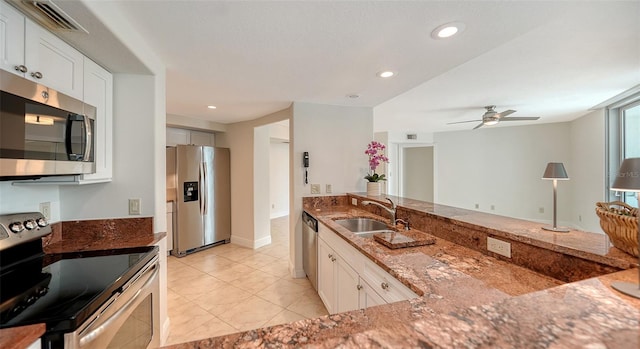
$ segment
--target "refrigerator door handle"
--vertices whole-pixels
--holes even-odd
[[[207,163],[203,162],[201,165],[203,175],[202,190],[203,188],[202,195],[203,203],[202,214],[205,215],[208,213],[208,182]]]
[[[198,188],[200,195],[199,200],[200,208],[200,212],[202,216],[204,214],[204,210],[205,192],[203,186],[204,188],[204,164],[202,161],[199,165],[199,177]]]

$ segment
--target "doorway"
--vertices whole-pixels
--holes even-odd
[[[402,146],[400,149],[400,167],[399,182],[400,196],[413,199],[430,202],[434,202],[435,197],[434,182],[434,146]]]

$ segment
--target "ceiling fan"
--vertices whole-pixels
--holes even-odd
[[[480,121],[481,123],[474,127],[474,130],[479,128],[485,125],[489,126],[494,125],[502,121],[515,121],[538,120],[540,117],[506,117],[506,116],[516,112],[515,110],[507,110],[499,113],[495,111],[495,105],[491,105],[489,106],[485,106],[486,111],[480,120],[472,120],[457,122],[447,123],[450,124],[454,124],[472,122],[476,122]]]

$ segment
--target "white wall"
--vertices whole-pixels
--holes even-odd
[[[432,202],[434,201],[434,180],[433,147],[403,147],[403,155],[402,159],[403,169],[403,197]]]
[[[156,120],[153,106],[155,98],[155,77],[147,75],[114,74],[114,86],[113,157],[113,182],[79,186],[69,186],[61,187],[60,194],[62,204],[62,220],[128,217],[128,198],[141,198],[141,216],[151,217],[155,215],[155,205],[156,189],[154,185],[156,175],[155,142],[156,138],[154,133],[140,130],[154,130]]]
[[[479,211],[536,221],[550,222],[552,217],[552,182],[540,179],[548,162],[563,162],[571,179],[581,176],[580,172],[574,170],[571,160],[570,123],[556,123],[527,126],[501,127],[438,133],[434,135],[435,146],[437,203],[468,209],[475,209],[475,203],[479,204]],[[558,185],[558,223],[564,225],[569,222],[572,215],[571,200],[571,181],[560,181]],[[544,209],[544,213],[539,213],[540,206]]]
[[[271,205],[270,218],[275,218],[285,216],[289,214],[289,143],[275,142],[272,137],[269,150],[270,168],[270,201]]]
[[[485,128],[473,131],[444,132],[435,134],[437,203],[474,210],[477,202],[480,206],[479,211],[535,221],[550,222],[552,215],[552,181],[540,180],[547,162],[563,162],[571,180],[558,182],[558,224],[570,226],[578,229],[602,233],[595,210],[595,202],[605,201],[605,141],[604,110],[598,110],[571,122],[496,128]],[[544,213],[539,213],[540,206],[544,209]],[[495,210],[491,210],[491,205],[495,205]]]
[[[51,217],[50,222],[56,222],[61,220],[60,215],[60,198],[58,186],[40,185],[29,185],[15,186],[9,181],[2,181],[0,184],[0,214],[18,213],[25,212],[36,212],[40,211],[39,207],[39,203],[50,202],[51,206]]]
[[[230,148],[231,162],[231,186],[232,242],[247,247],[254,248],[257,240],[255,234],[254,217],[264,217],[268,220],[270,209],[268,194],[265,199],[262,193],[258,199],[265,205],[255,205],[254,190],[254,135],[254,128],[264,126],[276,122],[289,119],[292,114],[292,107],[254,120],[227,125],[227,131],[216,136],[216,146]],[[264,142],[261,146],[268,150],[269,146],[269,136],[259,141]],[[256,213],[255,209],[265,211],[266,215],[261,212]],[[268,173],[269,169],[267,167],[262,169]],[[266,187],[270,186],[267,180]]]
[[[293,275],[297,277],[304,277],[302,262],[302,226],[301,217],[303,196],[310,196],[310,183],[321,184],[322,195],[326,195],[325,184],[332,184],[333,193],[362,192],[366,187],[366,182],[363,178],[368,171],[368,159],[364,152],[368,143],[373,139],[373,108],[361,107],[345,107],[294,102],[293,107],[293,118],[290,124],[290,131],[292,146],[290,161],[291,165],[290,234],[291,264]],[[306,150],[310,153],[309,184],[304,184],[304,169],[302,165],[302,155]]]
[[[573,189],[571,202],[572,214],[571,221],[578,227],[583,230],[595,232],[602,232],[597,215],[595,213],[595,203],[599,201],[607,201],[605,193],[606,182],[605,159],[605,110],[597,110],[571,122],[570,131],[572,165],[571,184]]]
[[[253,178],[254,184],[253,188],[254,222],[252,247],[256,248],[267,245],[271,243],[270,228],[270,146],[270,125],[254,127],[253,148]]]

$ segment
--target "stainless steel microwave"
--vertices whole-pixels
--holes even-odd
[[[95,172],[94,151],[94,133],[96,108],[83,102],[39,84],[8,72],[0,70],[0,180],[36,178],[50,176],[87,174]]]

